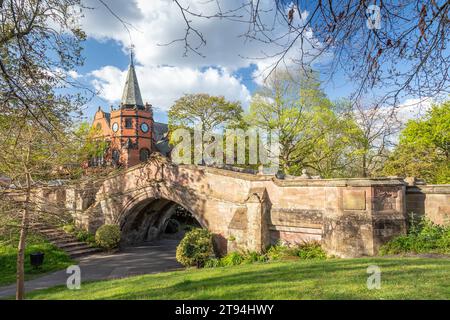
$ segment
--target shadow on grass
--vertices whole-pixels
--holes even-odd
[[[80,292],[69,292],[63,288],[55,288],[37,293],[36,298],[77,299],[225,299],[378,299],[382,298],[393,299],[429,299],[449,297],[450,261],[432,259],[373,259],[361,259],[267,263],[213,269],[193,270],[129,278],[107,282],[103,281],[84,285]],[[368,275],[366,271],[369,265],[378,265],[382,271],[382,290],[368,290],[366,284]]]
[[[27,245],[25,255],[25,279],[28,280],[32,279],[50,272],[65,268],[73,263],[73,261],[66,253],[42,238],[37,236],[34,236],[29,239],[30,244]],[[0,247],[0,287],[14,283],[16,280],[16,270],[17,248],[12,245],[7,245]],[[37,251],[45,253],[43,266],[36,268],[31,266],[29,255],[33,252],[39,252]]]

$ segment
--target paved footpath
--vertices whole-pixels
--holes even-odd
[[[158,273],[183,268],[175,259],[176,247],[180,240],[170,240],[166,239],[138,246],[124,248],[119,252],[112,254],[97,254],[85,257],[79,259],[79,264],[81,271],[81,281],[103,280],[126,277],[134,275]],[[65,285],[68,277],[65,269],[44,275],[32,280],[26,281],[25,286],[26,292],[47,288],[59,285]],[[0,288],[0,299],[8,297],[14,296],[16,288],[14,284]]]

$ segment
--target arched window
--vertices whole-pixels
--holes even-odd
[[[140,150],[140,161],[143,162],[147,161],[150,155],[150,150],[146,148],[144,148]]]
[[[120,152],[118,150],[114,149],[112,152],[112,160],[113,164],[118,164],[120,159]]]

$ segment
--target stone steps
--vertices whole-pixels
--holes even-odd
[[[65,250],[70,248],[71,249],[75,247],[81,247],[85,246],[85,243],[77,241],[74,242],[70,241],[71,242],[59,243],[52,243],[54,244],[60,248]]]
[[[74,250],[69,250],[67,251],[71,258],[77,258],[82,257],[93,254],[101,252],[101,249],[97,248],[90,247],[88,246],[87,248]]]
[[[32,228],[41,234],[49,241],[56,246],[67,253],[71,258],[77,258],[88,255],[100,252],[102,251],[98,248],[92,247],[87,244],[87,243],[79,241],[76,237],[52,226],[46,224],[38,223],[33,223]]]

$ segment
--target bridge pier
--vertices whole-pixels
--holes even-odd
[[[261,252],[265,250],[270,243],[268,225],[268,217],[270,213],[270,201],[267,192],[265,188],[255,188],[250,190],[248,199],[246,200],[247,216],[248,220],[247,225],[247,238],[246,249],[252,251]]]

